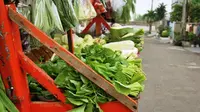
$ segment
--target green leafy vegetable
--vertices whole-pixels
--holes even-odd
[[[82,105],[82,106],[77,108],[70,111],[67,112],[85,112],[86,105]],[[91,110],[90,112],[92,112]]]
[[[111,82],[115,84],[115,87],[117,91],[118,89],[120,93],[127,95],[131,94],[131,90],[132,86],[129,86],[137,82],[140,84],[140,85],[142,89],[142,84],[146,79],[146,78],[143,72],[140,67],[141,67],[138,63],[140,62],[141,64],[141,61],[129,61],[122,57],[121,58],[121,53],[114,51],[110,50],[112,49],[105,48],[100,45],[91,45],[93,46],[89,46],[82,50],[82,58],[84,58],[86,59],[86,63],[89,65],[96,71],[106,79]],[[123,86],[118,86],[123,83],[124,87],[129,87],[130,91],[125,91],[123,92],[124,89]],[[138,94],[143,90],[139,88],[138,87],[139,90]],[[123,89],[122,91],[119,90]],[[137,96],[136,94],[133,95]],[[136,64],[134,63],[137,62]]]
[[[20,112],[18,110],[8,97],[5,93],[4,88],[3,81],[2,83],[1,77],[0,75],[0,112],[9,112],[7,111],[14,112]]]
[[[115,88],[119,93],[132,96],[137,97],[139,93],[143,91],[143,83],[146,78],[144,73],[142,72],[140,64],[141,64],[141,60],[128,60],[122,56],[121,51],[114,51],[108,48],[106,48],[101,45],[97,44],[88,45],[82,48],[80,52],[75,55],[82,60],[87,64],[92,67],[95,71],[101,75],[106,79],[112,83],[113,83]],[[54,60],[38,65],[41,67],[52,77],[59,88],[63,91],[66,96],[66,102],[74,105],[75,109],[71,110],[71,112],[103,112],[98,105],[98,103],[103,103],[115,100],[114,98],[107,94],[102,89],[98,87],[73,68],[66,64],[61,58],[55,57]],[[32,85],[32,84],[28,86],[35,87],[35,90],[39,90],[40,86],[36,84]],[[90,37],[89,37],[83,40],[90,40]],[[39,95],[40,94],[45,92],[38,91]],[[49,97],[46,92],[47,97]],[[57,68],[57,70],[54,69]],[[31,80],[29,79],[31,83]]]
[[[140,51],[144,50],[143,49],[144,40],[143,39],[141,36],[144,35],[144,30],[142,29],[136,31],[135,32],[133,28],[129,27],[112,27],[110,30],[110,36],[108,42],[115,42],[129,40],[133,41],[135,44],[135,46],[133,47],[135,47]]]

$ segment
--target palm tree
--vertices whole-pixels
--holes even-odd
[[[166,5],[163,3],[159,4],[159,5],[155,10],[156,16],[156,20],[159,21],[164,19],[166,15],[166,11],[167,13],[166,9]]]
[[[144,21],[145,19],[148,24],[149,26],[149,33],[151,34],[153,21],[154,23],[156,20],[156,15],[155,11],[151,10],[147,10],[149,11],[145,14],[144,13],[143,19],[144,17]]]

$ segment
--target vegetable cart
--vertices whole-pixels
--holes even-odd
[[[0,0],[0,46],[0,73],[2,77],[6,90],[7,94],[11,100],[15,103],[20,112],[65,112],[72,109],[73,106],[65,103],[65,97],[62,92],[58,89],[54,83],[53,79],[52,79],[41,69],[24,54],[22,50],[19,29],[19,27],[23,28],[26,31],[31,35],[38,40],[66,62],[67,63],[94,83],[116,99],[119,101],[110,102],[103,104],[99,104],[101,108],[104,112],[132,112],[130,111],[137,112],[137,99],[132,99],[131,97],[118,93],[115,89],[113,85],[98,74],[87,65],[80,60],[71,53],[64,48],[58,44],[44,33],[38,29],[21,15],[16,12],[16,8],[14,4],[5,5],[3,0]],[[34,101],[34,102],[30,100],[30,93],[27,81],[27,74],[29,74],[39,83],[57,98],[60,102],[44,102]]]

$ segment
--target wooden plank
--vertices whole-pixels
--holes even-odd
[[[31,102],[31,112],[66,112],[72,109],[72,105],[68,104],[63,104],[59,102]],[[125,106],[119,102],[118,101],[114,101],[112,102],[108,102],[103,104],[99,104],[100,108],[104,111],[102,112],[130,112],[132,111]]]
[[[29,57],[33,62],[37,62],[38,60],[35,56],[35,54],[34,56],[32,52],[28,52],[26,53],[25,53],[27,57]]]
[[[66,112],[72,109],[72,105],[68,104],[64,104],[59,102],[31,102],[31,112]]]
[[[33,62],[26,56],[25,56],[23,52],[19,52],[18,54],[20,61],[21,67],[27,72],[39,83],[55,96],[56,98],[64,103],[65,103],[65,97],[61,92],[56,86],[54,83],[54,80],[46,73]]]
[[[71,28],[68,32],[67,30],[68,41],[69,51],[74,54],[74,43],[73,32]]]
[[[26,91],[30,88],[28,86],[26,77],[20,67],[19,58],[18,60],[17,53],[18,51],[22,51],[20,39],[18,26],[13,22],[9,19],[8,12],[8,7],[5,5],[3,0],[0,0],[0,57],[2,58],[1,60],[3,63],[0,62],[0,70],[2,78],[6,87],[6,90],[9,96],[15,100],[17,105],[19,105],[18,108],[20,111],[21,112],[30,112],[30,98],[29,91]],[[15,4],[10,4],[9,7],[11,7]]]
[[[98,74],[92,69],[90,67],[80,60],[74,55],[68,51],[49,37],[44,33],[37,28],[31,23],[22,16],[15,11],[13,9],[9,8],[9,16],[12,21],[13,21],[17,24],[34,37],[50,49],[60,57],[64,60],[70,65],[94,83],[100,87],[106,92],[115,98],[134,112],[137,112],[137,102],[131,98],[122,94],[118,93],[115,89],[113,85]]]
[[[35,57],[37,60],[36,62],[40,62],[40,58],[41,56],[38,52],[38,48],[36,49],[32,49],[31,52]]]
[[[51,57],[41,48],[40,47],[39,52],[42,56],[44,58],[43,62],[44,62],[48,61]]]
[[[51,56],[52,58],[53,52],[46,47],[44,46],[39,47],[42,49],[48,54],[50,60]]]

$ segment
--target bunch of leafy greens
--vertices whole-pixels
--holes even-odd
[[[40,67],[54,79],[57,86],[63,91],[66,96],[66,102],[74,105],[76,108],[68,112],[102,112],[102,111],[99,106],[98,103],[103,103],[111,101],[115,100],[114,99],[114,98],[107,94],[100,88],[98,87],[78,72],[73,68],[66,64],[67,63],[58,57],[55,57],[53,61],[49,61],[43,64],[39,64]],[[33,93],[48,100],[54,99],[55,100],[53,96],[45,90],[45,89],[29,76],[29,87],[31,91],[31,93]]]
[[[113,84],[115,88],[119,93],[132,96],[137,97],[139,93],[143,91],[144,86],[143,85],[144,80],[146,80],[145,76],[141,68],[141,60],[127,60],[121,56],[121,52],[112,50],[104,47],[102,45],[96,44],[87,46],[80,51],[82,52],[75,55],[84,62],[90,66],[98,73]],[[75,105],[75,109],[71,110],[71,112],[99,112],[103,111],[99,108],[98,103],[103,103],[115,100],[114,98],[107,94],[102,89],[98,87],[73,68],[66,64],[61,58],[55,57],[53,61],[49,61],[43,64],[38,65],[44,70],[52,77],[59,88],[62,89],[67,98],[66,101],[71,104]],[[37,92],[40,94],[44,94],[44,89]],[[37,87],[35,87],[35,90],[37,90]],[[50,95],[46,93],[46,96]]]
[[[146,79],[145,75],[142,70],[141,67],[134,63],[134,61],[129,61],[124,58],[121,56],[121,52],[110,50],[112,49],[102,47],[102,45],[94,45],[86,47],[82,50],[81,59],[85,59],[83,61],[90,66],[98,73],[103,76],[103,77],[109,81],[114,84],[116,90],[120,93],[125,95],[129,95],[134,96],[136,97],[139,93],[143,91],[143,83]]]
[[[1,74],[0,77],[0,112],[20,112],[18,110],[9,98],[6,94],[5,92],[5,88],[3,82],[1,78]]]
[[[135,43],[135,47],[138,48],[139,51],[142,51],[143,49],[144,39],[142,37],[144,34],[144,30],[142,29],[140,29],[136,31],[131,27],[123,26],[119,27],[121,26],[117,27],[111,27],[110,32],[109,38],[106,40],[109,42],[115,42],[129,40],[133,41]]]

